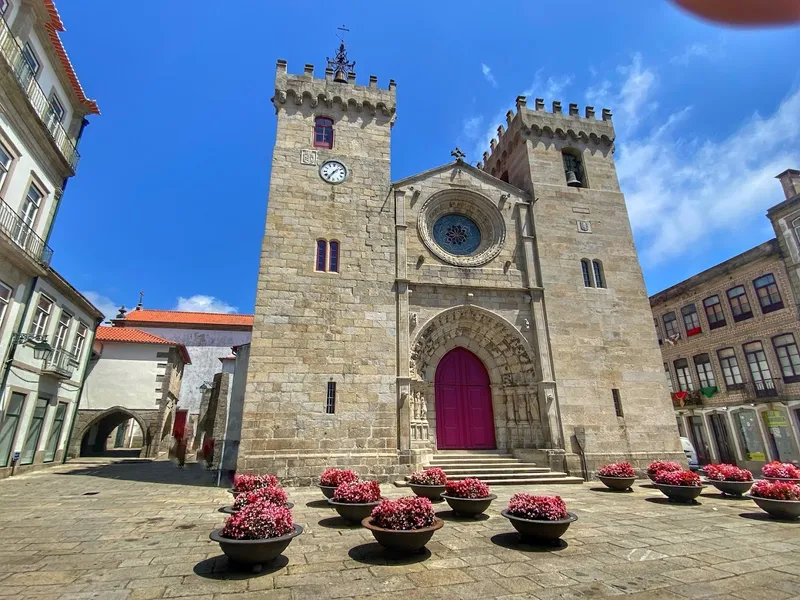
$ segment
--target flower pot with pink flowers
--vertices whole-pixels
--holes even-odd
[[[362,481],[342,482],[335,490],[332,498],[328,500],[329,505],[335,508],[341,518],[351,523],[357,524],[370,515],[372,511],[381,501],[381,491],[378,481]]]
[[[564,534],[572,523],[579,518],[573,513],[567,511],[566,503],[558,496],[538,496],[526,493],[516,493],[511,498],[506,509],[501,511],[501,515],[509,520],[524,541],[556,543]]]
[[[229,517],[222,528],[213,530],[209,537],[220,545],[221,549],[231,562],[246,565],[257,565],[267,563],[278,557],[288,546],[294,538],[303,532],[303,528],[293,523],[291,510],[285,506],[279,506],[269,502],[261,501],[246,506],[237,513]]]
[[[703,485],[699,476],[695,473],[689,470],[671,471],[661,470],[655,475],[654,485],[673,502],[684,503],[692,503],[701,493],[707,486]]]
[[[223,507],[222,511],[229,514],[236,514],[247,505],[259,502],[268,502],[280,506],[284,506],[290,509],[294,507],[293,503],[287,501],[287,494],[280,486],[268,486],[248,492],[240,493],[235,499],[233,505],[229,506]]]
[[[497,496],[491,493],[488,485],[476,478],[468,478],[458,481],[447,481],[445,485],[445,492],[441,494],[456,515],[466,517],[476,517],[486,511],[492,502]]]
[[[775,481],[782,481],[800,484],[800,468],[791,463],[782,463],[778,461],[774,461],[762,466],[762,473],[765,479]]]
[[[435,532],[443,526],[444,522],[440,518],[436,517],[430,500],[423,497],[404,497],[396,500],[383,499],[378,506],[373,509],[371,515],[362,520],[362,525],[370,530],[376,540],[380,545],[389,550],[404,553],[410,553],[422,551],[424,547],[430,540]]]
[[[228,490],[235,498],[239,495],[246,492],[251,492],[264,487],[280,486],[277,478],[273,475],[263,475],[247,473],[243,474],[238,474],[234,476],[233,487]]]
[[[753,500],[758,506],[772,517],[779,519],[800,519],[800,485],[792,482],[759,480],[752,487],[749,494],[744,495]]]
[[[348,469],[328,468],[320,476],[318,486],[327,499],[331,499],[337,487],[343,483],[357,481],[360,477],[353,471]]]
[[[655,477],[660,471],[675,472],[683,471],[683,467],[679,463],[668,461],[652,461],[646,471],[649,479],[655,482]]]
[[[636,475],[632,466],[627,462],[620,462],[603,466],[598,472],[598,479],[611,490],[616,491],[625,491],[629,490],[635,481]]]
[[[725,495],[741,497],[746,492],[750,489],[753,484],[753,475],[749,470],[728,464],[709,464],[704,467],[707,481]]]
[[[424,497],[433,500],[441,500],[441,494],[445,492],[445,488],[447,481],[446,473],[439,467],[434,467],[413,473],[409,478],[409,485],[414,493],[418,496]]]

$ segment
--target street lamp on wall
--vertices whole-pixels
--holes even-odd
[[[52,346],[43,338],[39,337],[35,337],[29,334],[21,333],[13,333],[11,341],[12,345],[15,346],[32,342],[33,353],[36,360],[41,360],[46,361],[50,356],[53,350]]]

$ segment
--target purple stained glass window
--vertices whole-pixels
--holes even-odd
[[[323,240],[317,240],[316,267],[316,271],[326,271],[326,266],[327,242]]]
[[[433,226],[433,236],[437,244],[450,254],[462,256],[469,255],[477,250],[481,242],[480,230],[474,222],[466,216],[457,214],[448,214],[439,218]]]
[[[329,272],[339,272],[339,245],[338,241],[330,241],[329,246]]]

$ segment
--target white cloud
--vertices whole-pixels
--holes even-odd
[[[485,79],[488,83],[494,87],[498,86],[497,82],[494,76],[493,76],[491,68],[485,64],[481,63],[481,70]]]
[[[215,297],[206,295],[194,295],[188,298],[178,297],[174,310],[196,312],[236,313],[238,309],[224,301]]]
[[[96,307],[104,314],[106,320],[115,318],[118,313],[119,306],[121,305],[106,296],[94,291],[82,291],[81,293]]]
[[[687,47],[684,52],[671,58],[670,63],[677,65],[684,66],[688,65],[692,58],[696,57],[705,58],[711,57],[711,53],[707,44],[695,43]]]
[[[469,138],[473,138],[478,136],[480,127],[483,122],[483,116],[475,116],[465,120],[463,126],[463,134]]]
[[[632,56],[630,64],[617,66],[616,73],[624,79],[621,84],[607,79],[599,82],[586,89],[585,94],[586,100],[597,108],[607,107],[613,109],[618,118],[618,122],[622,124],[623,133],[632,132],[647,115],[657,109],[658,103],[649,99],[658,83],[654,70],[642,67],[642,56],[639,52]]]

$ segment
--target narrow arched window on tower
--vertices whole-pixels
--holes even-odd
[[[583,278],[584,283],[585,287],[592,287],[590,264],[588,259],[582,259],[581,263]]]
[[[315,122],[313,147],[333,149],[334,140],[333,119],[326,117],[316,117]]]
[[[323,239],[317,240],[316,255],[316,260],[315,267],[317,271],[326,271],[327,249],[327,241]]]
[[[566,184],[571,187],[581,187],[586,188],[587,186],[583,163],[580,153],[575,150],[569,148],[562,150],[562,157],[564,170],[565,174]]]
[[[339,273],[339,242],[332,239],[329,243],[329,259],[328,264],[329,266],[328,271]]]
[[[606,284],[603,271],[602,264],[599,260],[592,260],[595,284],[595,286],[599,288],[605,288]]]

